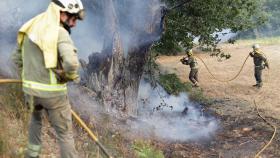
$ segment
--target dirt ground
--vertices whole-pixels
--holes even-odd
[[[270,70],[264,70],[263,75],[264,85],[262,89],[257,89],[251,86],[255,83],[254,74],[254,70],[252,58],[249,59],[239,77],[234,81],[226,83],[222,83],[213,79],[199,60],[199,76],[201,88],[206,96],[213,99],[213,103],[209,105],[209,109],[214,111],[220,119],[222,128],[214,139],[206,144],[196,148],[194,147],[194,144],[180,144],[179,147],[173,146],[177,153],[182,147],[182,152],[189,157],[254,157],[259,150],[269,141],[273,133],[273,129],[269,126],[258,116],[254,106],[254,98],[263,116],[264,116],[278,128],[280,127],[280,88],[279,84],[280,70],[280,47],[276,45],[266,45],[261,48],[268,58],[270,65]],[[249,52],[252,50],[250,45],[241,43],[236,45],[221,45],[224,51],[229,53],[233,56],[228,60],[220,62],[215,57],[211,57],[207,54],[195,51],[195,55],[201,57],[215,76],[220,79],[225,80],[232,78],[239,70]],[[176,73],[183,82],[188,81],[188,77],[189,67],[181,64],[178,60],[184,56],[162,56],[158,58],[157,62],[160,66],[162,72],[167,73]],[[272,143],[261,156],[264,157],[280,157],[279,148],[280,138],[278,131]],[[186,152],[185,148],[195,148],[192,152]],[[186,157],[181,155],[177,157]]]

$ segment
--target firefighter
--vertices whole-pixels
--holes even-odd
[[[192,49],[191,49],[186,52],[187,56],[187,57],[182,58],[180,61],[185,65],[189,65],[191,70],[190,71],[189,76],[189,80],[193,83],[193,87],[199,87],[198,80],[198,63],[196,59],[193,55],[193,53]]]
[[[262,70],[266,68],[270,69],[269,68],[269,66],[268,61],[263,52],[261,51],[260,50],[260,46],[257,44],[255,44],[251,47],[253,48],[253,52],[250,52],[249,54],[253,59],[255,68],[254,69],[254,75],[256,80],[256,84],[252,86],[259,88],[261,88],[263,84],[262,81]]]
[[[46,112],[48,120],[57,133],[57,137],[60,148],[60,153],[62,158],[76,158],[77,156],[73,137],[71,109],[68,97],[67,96],[67,88],[66,83],[69,81],[79,82],[79,76],[78,71],[79,63],[77,55],[77,51],[70,36],[71,28],[76,26],[77,20],[82,20],[84,17],[84,10],[82,2],[79,0],[52,0],[49,5],[46,11],[30,20],[21,27],[18,33],[17,44],[17,48],[13,55],[13,59],[18,68],[21,73],[22,85],[26,103],[32,112],[32,117],[30,123],[28,144],[24,157],[31,158],[39,157],[42,145],[41,134],[43,113]]]

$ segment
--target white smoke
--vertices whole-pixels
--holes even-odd
[[[13,69],[13,65],[11,61],[11,57],[12,53],[16,46],[16,33],[17,31],[24,22],[28,20],[37,14],[45,10],[47,5],[50,1],[27,0],[2,0],[4,1],[0,1],[0,17],[1,15],[0,22],[0,73],[5,76],[12,77],[16,76],[14,71]]]
[[[213,117],[209,116],[202,111],[202,107],[193,103],[189,101],[188,94],[182,93],[177,96],[168,95],[163,89],[162,87],[158,86],[157,89],[152,88],[149,83],[142,81],[140,85],[139,96],[139,107],[141,107],[138,112],[139,114],[138,120],[141,121],[134,122],[130,122],[131,127],[132,131],[137,132],[137,133],[146,137],[154,137],[158,138],[162,140],[175,141],[194,141],[207,139],[214,135],[216,130],[218,129],[218,121]],[[164,96],[164,102],[169,106],[173,106],[173,110],[169,107],[164,107],[158,111],[154,109],[163,103],[162,96]],[[186,108],[188,109],[184,115],[183,112]]]
[[[84,116],[83,118],[88,118],[93,117],[92,123],[102,123],[102,119],[105,115],[110,118],[112,126],[111,127],[113,131],[119,130],[125,136],[133,138],[143,138],[168,141],[173,142],[178,142],[201,141],[210,140],[215,134],[219,127],[219,121],[203,111],[201,106],[194,103],[190,102],[186,93],[182,93],[178,96],[169,95],[160,87],[158,87],[158,91],[150,86],[150,84],[143,81],[142,80],[139,91],[139,101],[138,99],[139,106],[137,118],[128,119],[125,121],[112,115],[108,114],[104,106],[101,106],[91,94],[91,92],[77,85],[70,85],[69,90],[69,99],[70,99],[74,110],[76,110]],[[168,107],[164,107],[158,111],[153,109],[163,102],[159,96],[164,96],[164,100],[168,105],[173,106],[172,110]],[[182,113],[187,107],[188,111],[184,114]],[[160,90],[160,95],[158,93]]]
[[[218,37],[221,41],[219,42],[222,43],[226,42],[230,39],[231,39],[237,35],[237,33],[233,33],[230,29],[224,29],[223,31],[214,33],[213,36],[218,35]]]

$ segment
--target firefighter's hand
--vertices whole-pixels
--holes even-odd
[[[67,82],[66,75],[64,70],[55,69],[53,70],[56,75],[57,78],[59,82],[63,82],[61,83]]]
[[[250,52],[249,55],[252,56],[255,54],[252,52]]]
[[[179,60],[182,62],[183,62],[189,59],[186,57],[184,57]]]

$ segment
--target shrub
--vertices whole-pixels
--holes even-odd
[[[165,90],[168,94],[178,95],[181,92],[189,92],[192,88],[191,84],[187,82],[188,83],[182,83],[179,78],[178,78],[176,74],[172,73],[174,74],[160,74],[159,79],[159,83]]]

